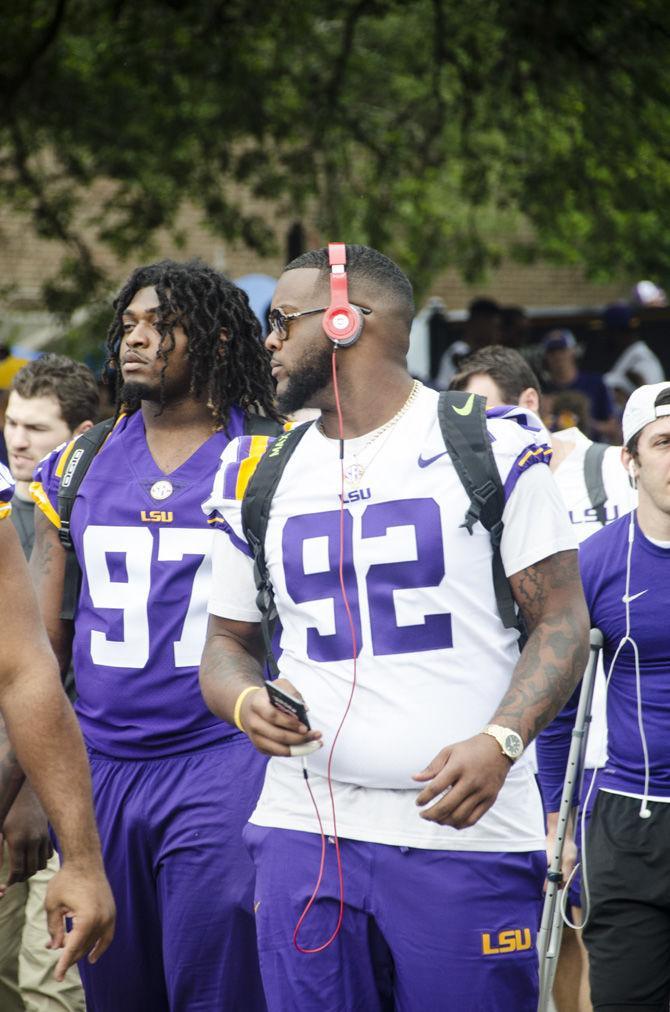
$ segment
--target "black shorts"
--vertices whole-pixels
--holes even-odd
[[[640,819],[641,800],[599,791],[587,834],[586,856],[590,899],[590,913],[583,934],[589,957],[592,1006],[601,1012],[631,1012],[637,1010],[667,1012],[670,1001],[670,803],[649,803],[652,814],[648,819]],[[582,909],[585,913],[585,898],[582,886]]]

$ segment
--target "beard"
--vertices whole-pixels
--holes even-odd
[[[121,402],[129,404],[139,404],[142,400],[153,401],[159,400],[160,390],[159,385],[151,385],[139,382],[129,381],[123,383],[120,393]]]
[[[278,407],[283,414],[290,414],[306,406],[315,407],[320,405],[309,403],[315,395],[327,387],[331,380],[332,374],[332,367],[331,363],[332,351],[328,346],[314,348],[304,356],[300,364],[288,378],[284,391],[278,395]]]

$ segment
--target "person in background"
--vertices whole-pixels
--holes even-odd
[[[84,998],[77,968],[72,966],[61,982],[52,976],[58,954],[46,948],[48,937],[44,912],[47,885],[59,869],[59,857],[52,852],[46,817],[30,784],[25,781],[2,826],[4,846],[0,880],[10,887],[0,906],[0,1007],[4,1012],[39,1011],[51,1002],[70,1012],[84,1010]],[[30,558],[34,541],[34,505],[28,491],[35,467],[46,454],[92,426],[98,411],[97,384],[91,371],[84,365],[62,355],[47,354],[22,366],[13,378],[6,410],[3,430],[8,450],[10,472],[16,482],[11,516],[26,558]]]
[[[572,332],[564,328],[548,332],[543,341],[544,357],[543,361],[547,376],[545,387],[547,398],[547,408],[551,414],[551,399],[553,394],[569,391],[579,391],[588,397],[592,429],[587,435],[593,438],[612,443],[618,439],[619,430],[610,393],[602,378],[597,374],[580,370],[577,363],[577,343]]]
[[[436,389],[447,389],[454,374],[459,370],[460,364],[469,354],[487,345],[500,343],[501,337],[501,311],[497,302],[486,298],[477,298],[471,302],[467,320],[464,327],[462,338],[452,343],[442,357],[435,381]]]
[[[523,308],[519,306],[504,306],[500,311],[500,344],[518,350],[527,345],[530,339],[530,329],[529,320]]]
[[[617,353],[618,357],[604,377],[605,382],[612,392],[617,404],[623,406],[634,389],[644,384],[654,384],[665,380],[663,365],[644,340],[639,337],[639,321],[630,306],[622,303],[608,305],[603,314],[604,337]]]

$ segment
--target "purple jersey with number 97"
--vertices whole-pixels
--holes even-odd
[[[212,530],[199,507],[229,438],[222,432],[214,433],[188,460],[167,476],[158,468],[148,448],[141,411],[121,418],[90,466],[78,494],[72,514],[72,538],[83,576],[75,623],[73,657],[78,699],[76,707],[87,744],[104,754],[125,758],[182,753],[215,743],[234,732],[230,726],[213,717],[202,700],[198,682],[198,669],[206,632],[211,563]],[[39,507],[58,526],[57,492],[73,444],[54,452],[39,465],[31,491]],[[228,427],[231,439],[243,433],[243,415],[235,408]]]

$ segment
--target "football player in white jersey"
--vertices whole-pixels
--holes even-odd
[[[601,519],[608,524],[630,511],[637,500],[621,461],[621,447],[612,446],[605,450],[600,462],[602,482],[606,496],[600,518],[591,501],[585,475],[585,455],[593,442],[575,426],[551,434],[544,432],[553,449],[550,465],[579,543],[602,527]],[[489,412],[501,414],[505,405],[517,405],[539,416],[541,396],[539,380],[522,355],[512,349],[490,345],[470,356],[452,382],[452,388],[486,396]],[[587,1012],[590,1008],[587,955],[578,933],[568,928],[564,933],[554,988],[554,998],[559,1012]],[[592,709],[592,719],[585,762],[587,773],[582,794],[586,797],[594,770],[602,766],[606,757],[605,680],[601,660],[598,666]],[[544,765],[541,771],[549,833],[547,851],[553,854],[556,825],[565,768],[546,771]],[[573,924],[581,920],[580,878],[579,872],[571,879],[570,896]],[[575,856],[574,843],[569,839],[564,850],[564,874],[569,875]],[[540,737],[550,747],[549,734]]]
[[[0,827],[27,773],[57,834],[63,853],[62,867],[49,883],[45,904],[52,948],[65,947],[54,972],[61,981],[67,968],[90,952],[89,959],[94,963],[110,944],[114,926],[114,901],[104,874],[93,810],[88,764],[81,737],[70,705],[62,689],[56,665],[38,609],[20,542],[12,524],[8,521],[15,484],[9,471],[0,463],[0,594],[3,616],[0,661],[0,711],[5,722],[0,737]],[[65,935],[65,916],[72,918],[72,930]]]
[[[364,317],[360,340],[338,350],[322,328],[332,295],[328,250],[311,251],[291,263],[277,282],[268,341],[282,411],[316,406],[322,417],[306,431],[286,466],[272,501],[264,551],[281,626],[278,687],[308,705],[310,726],[272,706],[263,681],[262,650],[253,568],[240,519],[241,498],[255,465],[252,447],[237,439],[227,449],[205,510],[220,527],[214,550],[210,627],[201,669],[202,692],[214,713],[235,721],[270,759],[262,795],[245,833],[257,870],[256,905],[261,967],[270,1010],[381,1010],[391,990],[397,1010],[486,1008],[534,1012],[537,1005],[537,962],[534,946],[546,866],[542,812],[533,772],[521,752],[562,706],[585,665],[588,625],[576,564],[575,539],[546,463],[548,452],[516,418],[491,420],[489,431],[506,498],[501,552],[504,568],[530,634],[520,656],[516,630],[504,628],[495,602],[490,535],[477,523],[471,535],[461,526],[470,501],[453,467],[437,420],[437,394],[412,381],[404,365],[414,304],[409,280],[386,256],[363,246],[346,246],[351,302]]]

